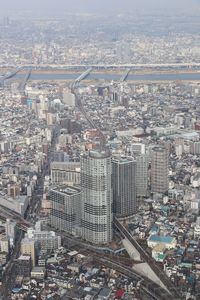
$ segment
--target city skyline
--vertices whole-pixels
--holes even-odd
[[[6,0],[0,0],[0,218],[0,300],[57,299],[135,300],[200,299],[200,31],[200,0],[57,0]]]

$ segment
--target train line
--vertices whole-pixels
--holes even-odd
[[[154,260],[131,235],[127,230],[119,221],[115,216],[114,219],[114,226],[119,230],[123,237],[128,239],[133,246],[139,253],[141,257],[141,259],[148,264],[158,277],[168,290],[170,293],[174,298],[173,299],[181,299],[176,287],[175,287],[171,281],[167,276],[162,269],[160,269]]]
[[[106,253],[100,253],[98,249],[91,245],[89,245],[79,240],[69,236],[62,233],[64,245],[69,246],[69,240],[73,243],[72,247],[74,250],[77,245],[77,250],[83,255],[91,257],[94,263],[98,263],[102,264],[107,267],[115,269],[118,272],[130,278],[136,282],[134,283],[142,282],[141,287],[140,287],[145,295],[150,297],[150,299],[161,300],[167,300],[171,295],[170,293],[148,278],[140,274],[133,269],[134,264],[140,263],[131,259],[127,259],[119,255],[115,255]],[[180,298],[173,298],[173,300],[180,300]]]
[[[102,131],[100,129],[94,122],[86,111],[82,102],[82,100],[80,96],[75,93],[75,89],[79,87],[80,82],[88,76],[92,70],[92,68],[90,68],[87,70],[82,74],[72,83],[71,88],[72,91],[75,95],[76,99],[76,106],[82,114],[88,123],[91,127],[92,128],[96,129],[100,138],[100,143],[102,147],[106,144],[106,138]]]
[[[115,217],[113,224],[116,227],[123,237],[128,239],[136,250],[138,251],[142,260],[148,264],[166,288],[166,290],[148,278],[143,277],[137,273],[127,266],[125,267],[115,261],[112,261],[107,258],[102,258],[104,257],[99,258],[102,263],[106,263],[107,266],[113,266],[113,268],[122,273],[138,280],[142,280],[142,284],[143,292],[147,294],[151,295],[151,299],[160,300],[168,300],[170,296],[174,300],[181,300],[181,296],[180,296],[178,291],[171,281],[164,272],[164,271],[159,268],[153,258],[149,256],[149,255],[141,246],[130,234],[122,224]],[[106,141],[106,137],[89,116],[84,107],[80,96],[76,95],[74,91],[74,93],[76,96],[76,105],[87,121],[90,126],[98,131],[99,135],[101,139],[101,145],[105,145]],[[75,88],[79,82],[75,81],[73,85],[73,91]],[[95,259],[98,259],[98,254],[95,254]],[[128,72],[124,75],[128,76]]]
[[[150,299],[163,300],[168,300],[170,296],[171,296],[169,292],[162,288],[151,280],[146,277],[142,276],[131,268],[120,263],[115,260],[108,259],[107,257],[100,257],[97,253],[94,257],[94,260],[98,262],[98,261],[102,264],[108,267],[112,268],[122,274],[130,278],[136,282],[140,282],[140,287],[146,295],[147,294],[152,298]],[[173,300],[177,299],[173,297]],[[178,299],[180,299],[181,298],[177,298]]]
[[[78,96],[76,96],[76,105],[77,107],[83,115],[87,121],[90,126],[95,129],[96,129],[100,138],[101,146],[104,146],[106,143],[106,138],[102,131],[99,128],[90,117],[88,113],[86,111],[83,105],[81,98]]]
[[[26,232],[28,227],[30,227],[32,224],[28,221],[24,219],[21,215],[14,211],[1,205],[0,206],[0,218],[5,221],[7,220],[5,219],[10,219],[14,220],[17,224],[17,227],[23,231]]]

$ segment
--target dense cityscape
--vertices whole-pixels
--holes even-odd
[[[198,14],[184,15],[119,14],[114,17],[106,14],[67,13],[60,16],[33,16],[21,11],[17,14],[3,15],[0,19],[0,220],[0,300],[26,300],[69,300],[73,299],[94,300],[113,300],[122,299],[131,300],[200,299],[200,35],[199,30],[200,22]]]

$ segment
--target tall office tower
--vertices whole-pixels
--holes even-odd
[[[28,255],[21,255],[20,257],[15,260],[14,261],[14,267],[17,275],[20,276],[26,277],[30,277],[31,273],[32,266],[31,257]]]
[[[113,158],[112,163],[112,170],[113,192],[113,210],[117,217],[125,217],[134,214],[136,211],[137,206],[136,199],[136,161],[132,158],[128,157],[126,158],[119,157]]]
[[[36,262],[36,243],[34,239],[23,238],[21,242],[21,254],[24,255],[29,255],[31,257],[32,265],[33,266],[35,266]]]
[[[149,161],[149,157],[146,153],[146,149],[145,144],[139,143],[132,143],[128,149],[131,156],[132,155],[136,160],[136,193],[137,197],[143,197],[147,196],[148,184],[148,171]]]
[[[168,189],[168,153],[167,149],[162,146],[156,146],[152,149],[151,164],[151,188],[152,192],[159,193],[165,193]]]
[[[148,184],[148,171],[149,161],[149,157],[147,154],[144,154],[136,156],[136,193],[137,197],[143,197],[147,196]]]
[[[190,145],[190,153],[194,155],[199,155],[200,153],[200,142],[191,142]]]
[[[92,243],[99,244],[106,244],[112,241],[112,223],[113,219],[112,206],[112,189],[111,176],[112,172],[111,157],[110,151],[106,149],[103,151],[97,150],[86,153],[81,156],[81,190],[82,218],[81,222],[82,230],[82,234],[83,238]]]
[[[5,228],[6,233],[6,237],[10,240],[10,244],[13,245],[14,242],[16,237],[17,229],[17,223],[15,221],[8,219],[6,219]]]
[[[50,221],[52,226],[59,229],[59,230],[63,230],[69,232],[71,235],[74,228],[74,227],[80,225],[80,219],[81,209],[80,207],[81,193],[80,189],[72,187],[67,186],[63,186],[55,189],[50,190],[50,201],[52,205],[52,210],[50,216]]]

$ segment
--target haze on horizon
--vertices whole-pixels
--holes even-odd
[[[20,13],[18,12],[28,11],[34,14],[40,13],[44,13],[48,14],[68,12],[87,13],[102,13],[106,14],[111,13],[123,13],[127,12],[140,13],[153,13],[157,14],[163,13],[167,13],[171,15],[175,14],[179,14],[187,12],[190,13],[194,13],[200,10],[200,0],[56,0],[0,0],[0,13],[3,14],[10,12],[15,13],[13,12]]]

